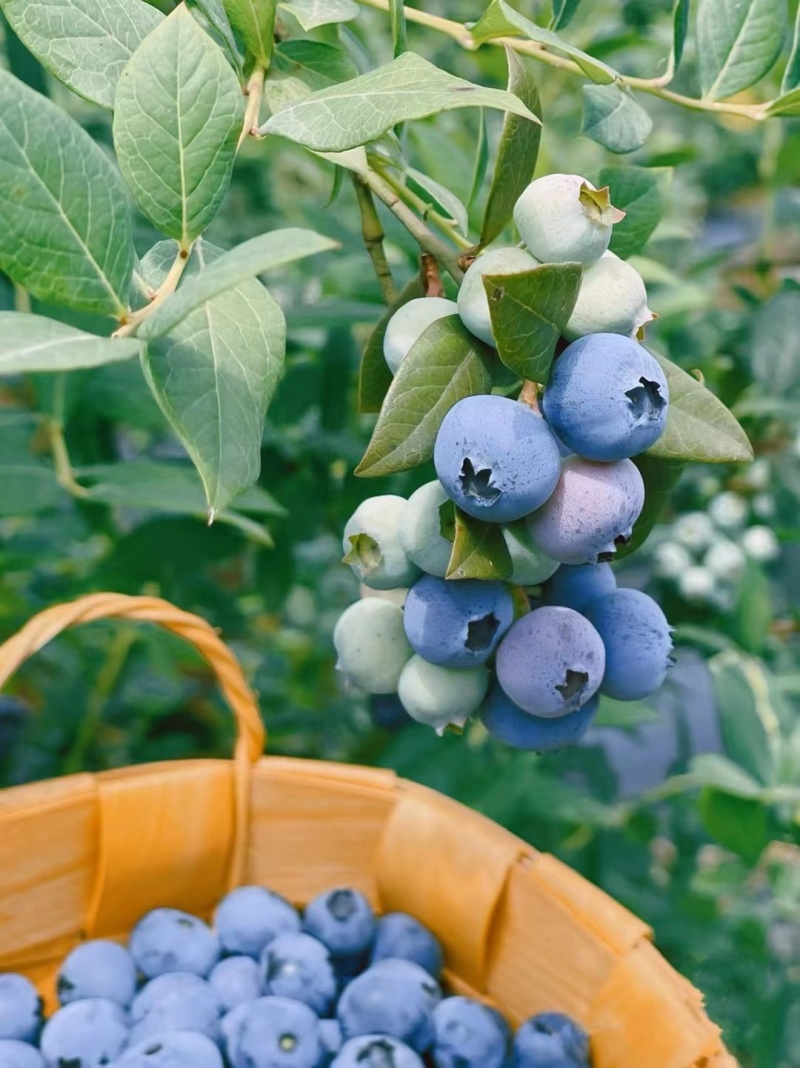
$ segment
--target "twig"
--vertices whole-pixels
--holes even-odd
[[[120,326],[111,336],[115,338],[129,336],[135,333],[136,328],[146,319],[171,295],[176,291],[189,259],[193,242],[189,242],[188,246],[181,246],[168,273],[148,304],[134,312],[127,313]]]
[[[357,198],[361,218],[362,236],[380,286],[383,298],[387,305],[392,304],[395,298],[394,284],[384,247],[384,233],[371,191],[361,178],[355,174],[351,174]]]
[[[434,209],[432,205],[416,194],[403,183],[392,175],[383,167],[374,165],[376,170],[401,198],[406,203],[417,211],[425,221],[430,221],[449,238],[462,250],[474,249],[473,243],[467,238],[458,232],[456,220],[446,217]]]
[[[64,435],[64,429],[62,421],[56,418],[48,418],[46,425],[46,429],[51,452],[54,461],[56,478],[59,485],[73,496],[77,498],[86,498],[90,492],[76,480],[70,459]]]
[[[253,70],[245,88],[245,94],[247,98],[247,103],[243,125],[237,146],[237,153],[241,148],[248,136],[257,136],[258,122],[263,95],[266,71],[263,67],[256,66]]]

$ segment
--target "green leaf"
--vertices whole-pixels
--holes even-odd
[[[504,0],[492,0],[484,15],[472,29],[471,34],[474,41],[479,44],[497,37],[514,36],[523,36],[545,46],[554,53],[566,56],[574,61],[592,81],[602,84],[609,84],[619,80],[619,74],[609,66],[568,43],[555,33],[537,25],[517,12]]]
[[[770,840],[768,811],[764,804],[758,800],[739,797],[713,788],[706,788],[701,793],[699,801],[699,813],[703,825],[712,838],[726,849],[736,853],[752,864],[756,861]]]
[[[144,347],[142,342],[134,338],[114,339],[99,337],[42,316],[12,312],[0,312],[0,374],[10,374],[63,371],[95,367],[140,355]]]
[[[771,592],[771,583],[760,566],[753,561],[748,561],[744,574],[738,579],[737,599],[733,615],[734,633],[739,645],[746,651],[756,654],[764,653],[770,639],[770,626],[774,617],[774,611]]]
[[[313,150],[336,152],[356,147],[373,141],[397,124],[465,106],[492,107],[513,112],[535,122],[539,121],[519,99],[506,91],[478,86],[449,74],[412,52],[407,52],[384,66],[336,86],[325,89],[271,117],[262,128],[261,133],[282,136]]]
[[[774,776],[776,747],[780,738],[780,723],[771,702],[765,669],[759,661],[736,651],[719,653],[709,661],[719,712],[721,729],[727,755],[762,784],[770,784]]]
[[[689,26],[690,0],[675,0],[673,11],[673,37],[669,68],[670,73],[674,74],[681,62]]]
[[[767,108],[766,114],[771,117],[780,116],[794,116],[800,114],[800,86],[772,101]]]
[[[593,726],[603,727],[634,728],[659,718],[659,714],[655,709],[641,701],[620,701],[601,695],[598,711],[593,721]]]
[[[475,204],[482,190],[488,168],[489,156],[489,150],[485,112],[480,108],[480,117],[478,135],[475,146],[475,158],[469,195],[467,201],[469,209]]]
[[[673,459],[662,459],[647,452],[632,458],[641,473],[645,488],[645,501],[643,509],[634,526],[630,543],[620,547],[615,554],[615,559],[621,559],[635,551],[643,544],[658,521],[674,490],[680,479],[684,466],[683,462]]]
[[[0,516],[14,516],[31,515],[51,510],[68,501],[68,497],[65,491],[58,483],[54,471],[51,467],[30,462],[15,463],[4,462],[0,464],[0,484],[2,488],[0,495]]]
[[[389,0],[389,9],[393,46],[393,53],[396,58],[407,50],[407,33],[404,4],[402,0]]]
[[[781,83],[781,93],[785,95],[800,84],[800,6],[797,12],[791,50]]]
[[[225,10],[232,25],[240,34],[247,49],[252,55],[258,65],[267,66],[273,50],[276,10],[276,0],[223,0]]]
[[[519,377],[543,384],[547,382],[557,342],[574,309],[582,273],[581,265],[576,263],[544,264],[532,270],[512,275],[484,275],[483,282],[487,295],[496,345],[502,362]]]
[[[0,268],[34,297],[88,312],[121,315],[127,307],[134,261],[132,229],[124,187],[109,157],[81,128],[60,109],[4,71],[0,76]]]
[[[753,374],[772,393],[783,396],[792,392],[800,383],[800,337],[797,327],[800,316],[800,291],[786,288],[762,304],[752,322],[750,349]]]
[[[553,17],[551,23],[552,29],[564,29],[574,17],[581,0],[552,0],[552,5]]]
[[[781,50],[786,30],[786,0],[700,0],[697,16],[697,46],[701,84],[704,98],[710,100],[729,97],[754,84],[770,70]]]
[[[359,411],[366,413],[379,413],[385,397],[393,380],[393,375],[386,362],[383,351],[383,343],[386,330],[389,321],[397,310],[409,301],[424,296],[424,287],[420,276],[417,272],[393,303],[386,310],[374,328],[366,344],[361,360],[359,382]]]
[[[752,447],[744,431],[731,413],[718,398],[695,378],[664,357],[654,352],[667,378],[670,395],[669,411],[666,428],[661,437],[647,452],[659,458],[711,463],[746,462],[753,460]]]
[[[509,577],[513,569],[511,556],[500,524],[484,522],[456,509],[455,530],[453,550],[445,578],[457,580],[462,579],[502,580]]]
[[[406,167],[405,172],[408,187],[440,213],[453,220],[462,234],[466,234],[469,227],[467,209],[455,194],[438,182],[412,167]]]
[[[244,99],[238,79],[218,47],[194,20],[184,5],[180,5],[151,33],[122,72],[117,90],[114,121],[114,139],[120,168],[141,209],[161,232],[178,240],[185,247],[202,232],[215,215],[227,191],[244,116]]]
[[[355,19],[359,13],[359,6],[352,0],[287,0],[279,5],[295,17],[304,30],[308,31],[323,25],[345,22]]]
[[[585,85],[582,90],[584,106],[582,133],[616,154],[630,153],[641,147],[650,135],[653,124],[649,114],[635,98],[629,89],[613,85]]]
[[[139,336],[148,339],[160,337],[175,329],[185,318],[206,302],[230,289],[248,281],[259,274],[302,258],[338,247],[337,242],[308,230],[297,228],[285,228],[255,237],[226,252],[215,255],[204,270],[187,279],[139,328]]]
[[[510,113],[505,116],[494,172],[485,210],[479,245],[484,248],[499,236],[511,219],[514,205],[532,178],[537,161],[541,136],[541,127]],[[533,71],[534,65],[532,60],[519,56],[511,48],[506,48],[508,71],[508,90],[520,98],[535,115],[542,119],[542,110],[538,90]]]
[[[343,49],[325,43],[304,39],[297,39],[282,42],[276,47],[274,60],[279,62],[279,69],[293,70],[317,75],[331,83],[339,82],[352,78],[356,72],[351,59]]]
[[[144,369],[154,395],[196,466],[204,485],[211,518],[223,511],[234,497],[256,481],[259,473],[264,417],[282,371],[285,347],[285,323],[281,310],[261,283],[252,278],[214,297],[190,313],[167,336],[150,343]],[[177,251],[174,243],[162,242],[143,259],[142,268],[150,284],[158,285]],[[189,260],[187,285],[213,261],[221,262],[224,252],[199,240]]]
[[[0,4],[12,28],[26,46],[53,75],[82,97],[106,108],[113,107],[116,85],[123,68],[144,39],[162,20],[164,16],[143,0],[0,0]]]
[[[203,26],[224,50],[231,64],[238,76],[242,77],[243,69],[242,58],[227,14],[222,0],[187,0],[187,6],[202,16],[208,24]]]
[[[427,328],[402,362],[385,399],[367,451],[356,471],[358,475],[377,476],[416,467],[430,458],[439,427],[447,411],[462,397],[492,392],[492,378],[489,361],[493,352],[467,332],[457,315],[437,320]]]
[[[705,786],[710,786],[735,796],[745,798],[757,798],[761,792],[761,785],[749,772],[729,758],[718,753],[706,753],[693,757],[689,771],[696,780]]]
[[[664,194],[672,176],[672,168],[650,168],[627,166],[606,168],[600,172],[597,183],[600,187],[609,186],[612,204],[625,212],[625,217],[613,227],[610,247],[615,254],[625,259],[643,249],[661,218],[664,207]]]

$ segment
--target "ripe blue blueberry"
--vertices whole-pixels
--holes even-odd
[[[148,1038],[168,1033],[188,1031],[202,1033],[214,1041],[220,1040],[219,1019],[222,1006],[216,993],[207,981],[193,973],[165,973],[155,978],[145,985],[135,998],[131,1007],[131,1044],[136,1044]]]
[[[586,607],[593,599],[616,589],[616,581],[613,571],[608,563],[597,564],[561,565],[545,587],[545,603],[549,605],[560,605],[582,613]]]
[[[557,173],[543,176],[530,183],[517,200],[514,209],[514,221],[522,239],[532,254],[544,263],[577,262],[586,265],[594,263],[607,250],[611,236],[613,223],[624,217],[624,213],[610,205],[607,190],[597,190],[590,182],[578,175]]]
[[[559,1013],[541,1013],[524,1022],[519,1028],[514,1038],[509,1068],[590,1068],[589,1040],[587,1034],[569,1017]]]
[[[102,997],[116,1002],[125,1007],[130,1003],[135,993],[137,977],[136,965],[129,951],[118,943],[102,940],[92,940],[77,946],[64,960],[57,979],[57,994],[62,1005],[89,997]]]
[[[382,495],[366,499],[356,510],[346,523],[343,536],[344,562],[349,564],[361,583],[377,590],[392,590],[409,586],[419,574],[419,569],[406,555],[400,540],[400,532],[407,501],[398,495]]]
[[[337,992],[337,984],[328,949],[317,939],[305,933],[292,933],[279,936],[266,947],[261,957],[261,972],[265,994],[288,997],[305,1003],[320,1017],[325,1016],[330,1008]]]
[[[596,563],[612,559],[616,550],[630,542],[634,524],[641,513],[644,503],[644,484],[639,470],[629,458],[610,464],[600,464],[573,457],[564,461],[561,477],[554,493],[544,506],[529,517],[528,526],[532,539],[545,554],[562,563],[571,564]]]
[[[129,1047],[115,1063],[112,1068],[223,1068],[223,1060],[218,1048],[209,1038],[202,1034],[187,1032],[176,1032],[145,1040]]]
[[[147,913],[134,927],[129,940],[129,949],[140,971],[148,978],[170,972],[193,972],[201,976],[207,976],[222,952],[219,938],[202,920],[190,914],[174,908],[158,908]]]
[[[445,998],[434,1009],[435,1040],[431,1054],[435,1068],[504,1068],[509,1038],[508,1028],[499,1013],[475,1000],[465,997],[458,996]]]
[[[42,1003],[36,988],[26,977],[13,973],[0,974],[0,1039],[14,1039],[26,1042],[34,1041],[39,1032],[42,1019]]]
[[[337,655],[337,669],[352,683],[368,693],[388,694],[396,692],[401,673],[413,651],[405,635],[403,611],[398,605],[379,597],[368,597],[353,603],[340,616],[334,629],[333,640]]]
[[[574,744],[586,733],[598,709],[599,699],[597,693],[580,708],[556,718],[546,718],[525,712],[511,701],[499,685],[495,685],[487,698],[481,713],[482,722],[491,736],[513,748],[543,752]]]
[[[673,646],[670,627],[659,605],[645,593],[632,589],[618,589],[591,602],[586,609],[586,615],[598,631],[606,648],[606,671],[601,688],[602,693],[619,700],[636,700],[646,697],[661,685],[673,661],[671,655]]]
[[[337,1007],[337,1016],[345,1038],[379,1033],[398,1038],[420,1054],[429,1049],[434,1039],[433,1011],[441,996],[439,985],[424,969],[407,960],[384,959],[373,965],[350,983],[342,994]]]
[[[648,351],[634,340],[610,333],[588,335],[570,344],[554,363],[550,380],[542,396],[542,408],[545,418],[555,433],[571,450],[585,459],[608,462],[637,455],[652,446],[665,430],[668,410],[669,386],[660,365]]]
[[[0,1039],[0,1068],[46,1068],[45,1062],[39,1050],[26,1042],[13,1039]]]
[[[468,330],[489,345],[495,345],[488,298],[483,281],[483,275],[517,274],[531,270],[540,265],[538,261],[526,251],[517,247],[501,247],[484,253],[476,259],[468,269],[462,282],[457,297],[458,313]]]
[[[423,572],[443,578],[446,574],[453,548],[453,542],[443,535],[441,508],[450,499],[439,480],[433,480],[416,490],[409,499],[401,521],[400,534],[401,542],[407,555]]]
[[[386,958],[403,959],[411,961],[424,969],[435,978],[439,977],[443,964],[443,953],[440,943],[430,930],[414,917],[401,911],[384,914],[378,921],[376,935],[372,950],[371,959],[372,964]]]
[[[452,668],[474,667],[486,662],[513,621],[514,615],[513,599],[508,587],[501,582],[473,580],[448,581],[425,575],[409,591],[404,610],[405,633],[415,652],[430,663]]]
[[[467,719],[479,708],[489,684],[489,672],[485,665],[479,664],[471,668],[450,668],[430,663],[417,655],[409,659],[399,679],[398,695],[410,717],[415,721],[431,727],[441,736],[448,725],[463,727]]]
[[[393,374],[397,373],[401,363],[418,339],[433,322],[445,317],[458,314],[458,305],[453,301],[438,297],[423,297],[413,299],[400,307],[392,316],[387,325],[383,342],[383,351],[386,362]]]
[[[236,955],[222,959],[214,968],[209,977],[208,982],[224,1012],[228,1012],[236,1006],[256,999],[264,994],[259,964],[251,957],[244,955]]]
[[[524,711],[538,716],[553,717],[563,716],[582,707],[601,686],[605,665],[605,651],[599,634],[585,618],[571,609],[547,606],[535,610],[517,620],[499,647],[496,663],[497,679],[507,696]]]
[[[322,1044],[328,1057],[335,1057],[340,1051],[343,1045],[343,1037],[340,1024],[336,1018],[323,1018],[319,1020],[320,1036]]]
[[[345,1043],[329,1068],[424,1068],[423,1062],[417,1054],[405,1044],[387,1035],[375,1034],[356,1037]]]
[[[334,888],[318,895],[308,903],[304,912],[304,930],[324,944],[333,957],[353,957],[367,951],[371,945],[375,934],[375,917],[372,907],[366,897],[359,891],[348,888]]]
[[[446,413],[438,432],[434,448],[434,463],[438,477],[447,493],[460,509],[476,518],[504,524],[522,518],[546,502],[555,489],[560,473],[560,455],[558,445],[544,420],[526,404],[496,395],[479,395],[461,399]]]
[[[42,1032],[40,1048],[46,1062],[54,1068],[99,1068],[112,1062],[121,1052],[128,1038],[128,1021],[126,1013],[117,1003],[102,999],[91,998],[74,1002],[58,1010],[46,1023]]]
[[[375,727],[390,732],[395,732],[409,725],[412,721],[399,698],[395,693],[385,695],[371,695],[369,705],[370,717]]]
[[[230,1048],[231,1068],[318,1068],[326,1054],[321,1040],[318,1018],[307,1005],[289,998],[268,996],[244,1006],[240,1025]]]
[[[225,951],[230,954],[243,954],[258,959],[265,946],[279,934],[299,931],[301,927],[300,917],[296,909],[280,895],[260,886],[243,886],[233,890],[224,897],[215,911],[214,922]]]

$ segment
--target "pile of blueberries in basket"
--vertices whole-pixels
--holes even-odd
[[[444,996],[441,985],[442,948],[429,930],[409,914],[391,913],[376,917],[367,899],[357,891],[341,887],[318,895],[301,914],[284,898],[262,887],[248,886],[231,891],[218,906],[212,928],[197,917],[173,908],[159,908],[145,915],[134,928],[127,947],[105,940],[86,941],[71,952],[61,966],[56,986],[61,1007],[44,1022],[38,992],[26,977],[0,973],[0,1068],[313,1068],[589,1068],[589,1038],[567,1015],[544,1012],[524,1022],[514,1034],[497,1011],[469,997]]]

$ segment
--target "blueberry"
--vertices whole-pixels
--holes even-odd
[[[278,995],[304,1002],[319,1016],[325,1016],[336,996],[337,984],[328,949],[317,939],[305,933],[280,935],[265,948],[261,961],[261,972],[265,994]]]
[[[630,459],[624,459],[611,464],[597,464],[574,457],[564,461],[561,477],[554,493],[547,503],[529,518],[528,528],[532,538],[542,551],[559,562],[569,564],[595,563],[610,560],[618,548],[630,542],[633,526],[641,513],[644,503],[644,483],[637,467]]]
[[[524,1022],[519,1028],[514,1038],[509,1068],[590,1068],[589,1041],[587,1034],[569,1017],[559,1013],[542,1013]]]
[[[324,944],[333,957],[352,957],[367,951],[371,945],[375,934],[375,919],[373,909],[366,897],[357,890],[348,888],[334,888],[318,895],[309,902],[304,913],[304,927],[306,932]]]
[[[571,609],[551,606],[536,609],[518,620],[499,647],[496,664],[497,680],[508,697],[524,711],[538,716],[551,717],[563,716],[582,707],[601,686],[605,664],[605,651],[599,634],[585,618]]]
[[[214,922],[225,951],[230,954],[243,954],[258,959],[267,943],[280,934],[299,931],[301,927],[300,917],[296,909],[280,895],[260,886],[244,886],[233,890],[224,897],[215,911]]]
[[[174,908],[158,908],[148,913],[138,922],[130,936],[129,949],[140,971],[148,978],[170,972],[192,972],[205,977],[219,958],[221,951],[219,938],[202,920],[190,914]]]
[[[34,1041],[39,1032],[42,1019],[42,1003],[36,988],[26,977],[13,973],[0,974],[0,1039],[14,1039],[26,1042]]]
[[[66,958],[61,967],[57,981],[58,998],[63,1005],[89,997],[99,997],[114,1001],[125,1007],[130,1003],[136,990],[137,972],[133,958],[127,949],[113,942],[101,940],[92,940],[77,946]]]
[[[343,1044],[343,1037],[340,1024],[336,1018],[323,1018],[319,1020],[320,1036],[322,1044],[327,1055],[332,1057],[339,1053]]]
[[[331,1068],[424,1068],[422,1061],[416,1053],[405,1044],[387,1035],[376,1034],[356,1037],[345,1043],[336,1059],[332,1063]]]
[[[625,215],[610,205],[607,190],[598,190],[589,182],[580,176],[571,174],[550,174],[532,181],[518,199],[514,208],[514,221],[522,239],[532,255],[544,263],[577,262],[586,265],[594,263],[608,248],[614,222],[618,221]]]
[[[645,593],[634,589],[618,589],[592,601],[586,609],[586,616],[596,628],[606,647],[606,671],[601,688],[602,692],[618,700],[636,700],[646,697],[661,685],[673,661],[671,655],[673,646],[670,627],[659,605]]]
[[[512,562],[512,572],[508,579],[512,585],[527,586],[538,585],[548,579],[558,568],[558,562],[547,557],[531,540],[527,530],[520,531],[517,525],[513,528],[504,528],[503,534]]]
[[[337,668],[352,683],[368,693],[388,694],[396,692],[400,675],[413,651],[405,635],[403,609],[383,598],[369,597],[355,602],[342,613],[334,629],[333,640],[337,655]]]
[[[461,399],[447,412],[439,429],[434,448],[434,463],[438,477],[447,493],[460,509],[476,518],[494,522],[505,523],[520,519],[545,503],[554,491],[560,475],[560,455],[557,443],[544,420],[524,403],[495,395],[480,395]]]
[[[584,271],[574,310],[562,334],[570,341],[590,334],[609,333],[635,337],[640,328],[653,320],[654,316],[647,305],[647,295],[643,281],[634,267],[608,250],[597,262]]]
[[[243,1022],[247,1015],[250,1007],[257,999],[251,1001],[243,1002],[227,1012],[220,1021],[220,1030],[222,1038],[222,1046],[228,1062],[233,1062],[233,1054]]]
[[[0,1039],[0,1068],[46,1068],[45,1062],[40,1052],[33,1045],[14,1039]]]
[[[130,1040],[131,1044],[136,1044],[148,1038],[172,1032],[187,1031],[203,1033],[216,1042],[220,1038],[219,1021],[222,1005],[216,993],[207,981],[193,973],[165,973],[148,982],[136,996],[131,1007],[132,1026]]]
[[[501,582],[473,580],[446,581],[432,576],[423,576],[409,591],[404,611],[405,632],[415,652],[430,663],[453,668],[473,667],[486,662],[513,621],[514,613],[513,599],[509,588]]]
[[[387,695],[371,695],[369,706],[370,716],[375,727],[390,732],[395,732],[409,725],[412,721],[396,693]]]
[[[431,931],[413,916],[402,912],[392,912],[384,915],[378,921],[375,940],[372,948],[371,963],[387,958],[404,959],[414,962],[435,978],[439,977],[443,964],[443,954],[441,945]]]
[[[409,586],[419,574],[419,569],[407,557],[400,540],[400,530],[407,502],[404,498],[394,495],[383,495],[370,498],[360,505],[345,525],[343,540],[344,561],[349,564],[361,582],[373,589],[390,590]]]
[[[441,735],[449,724],[462,728],[468,717],[478,709],[485,695],[489,681],[488,668],[480,664],[473,668],[449,668],[430,663],[419,656],[413,656],[406,665],[400,677],[398,692],[401,702],[412,719],[433,728]]]
[[[442,506],[450,500],[444,488],[438,480],[434,480],[419,488],[410,497],[402,519],[400,530],[400,539],[407,556],[425,573],[443,578],[447,571],[454,543],[442,534]]]
[[[318,1068],[326,1054],[320,1036],[319,1022],[313,1011],[305,1004],[285,997],[268,996],[244,1006],[240,1025],[230,1048],[231,1068]]]
[[[555,433],[571,450],[585,459],[608,462],[637,455],[652,446],[665,430],[670,390],[666,378],[657,361],[645,348],[632,339],[609,333],[587,335],[569,345],[554,363],[550,381],[543,394],[542,407],[545,418]]]
[[[434,1011],[435,1039],[431,1057],[435,1068],[502,1068],[505,1062],[509,1038],[508,1029],[499,1013],[470,998],[457,996],[446,998],[439,1003]]]
[[[209,976],[208,983],[215,995],[223,1011],[227,1012],[240,1004],[257,999],[264,994],[259,965],[252,957],[244,955],[236,955],[222,959],[214,968]]]
[[[342,994],[337,1007],[337,1016],[346,1039],[360,1035],[383,1034],[397,1038],[421,1054],[429,1049],[434,1039],[433,1012],[442,995],[438,984],[424,969],[407,960],[385,959],[373,965],[351,982]]]
[[[223,1068],[222,1057],[216,1045],[205,1035],[191,1032],[175,1032],[144,1040],[128,1048],[114,1064],[112,1068]]]
[[[128,1019],[124,1010],[115,1002],[97,998],[90,998],[71,1003],[57,1011],[46,1023],[42,1032],[40,1047],[46,1062],[55,1068],[99,1068],[112,1062],[121,1052],[128,1038]]]
[[[545,587],[545,603],[549,605],[560,605],[582,613],[586,607],[593,599],[616,589],[616,580],[610,565],[606,563],[597,564],[561,565]]]
[[[522,273],[533,269],[539,265],[537,260],[526,251],[516,247],[503,247],[486,252],[476,259],[467,271],[460,287],[457,298],[458,312],[466,328],[487,344],[494,345],[493,331],[489,308],[489,301],[484,287],[483,278],[485,274],[501,275]]]
[[[536,716],[524,711],[512,702],[499,685],[494,685],[483,707],[481,717],[485,727],[492,737],[514,748],[544,752],[574,744],[586,733],[598,709],[599,699],[597,693],[580,708],[557,718]]]
[[[407,354],[422,334],[433,322],[445,317],[458,314],[458,305],[453,301],[438,297],[414,298],[402,306],[393,314],[387,325],[383,342],[383,353],[389,367],[394,375]]]

